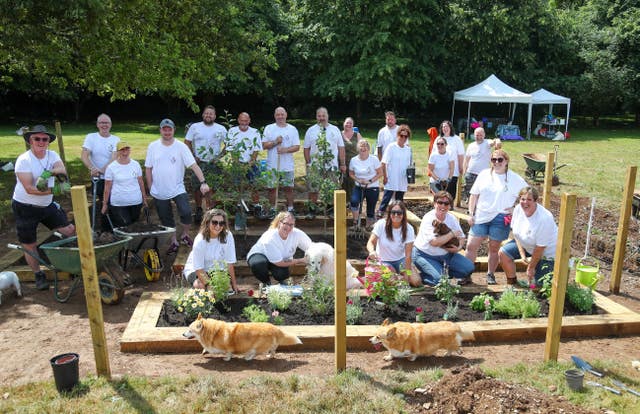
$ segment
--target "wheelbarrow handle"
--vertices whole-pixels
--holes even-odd
[[[43,265],[49,269],[54,270],[56,269],[49,263],[45,261],[37,254],[27,249],[20,245],[9,243],[8,245],[7,243],[7,248],[17,250],[19,250],[27,254],[38,261],[41,265]]]
[[[22,246],[10,243],[8,245],[7,243],[7,248],[17,250],[22,250]]]

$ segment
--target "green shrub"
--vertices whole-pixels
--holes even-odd
[[[226,267],[226,263],[220,263],[215,265],[212,269],[208,271],[209,281],[208,289],[212,292],[217,302],[222,303],[224,307],[228,298],[230,287],[230,277]]]
[[[583,288],[574,283],[570,283],[567,287],[567,296],[570,303],[580,311],[586,313],[591,313],[594,303],[594,296],[592,291],[590,288],[586,287]]]
[[[306,277],[303,283],[309,286],[308,288],[303,291],[302,298],[303,301],[311,313],[315,315],[326,315],[333,309],[334,303],[334,290],[333,285],[322,277],[318,277],[317,272],[310,272]]]
[[[353,325],[358,324],[362,316],[363,310],[360,301],[360,295],[351,295],[347,301],[346,310],[346,320],[348,325]]]
[[[478,312],[483,312],[487,310],[487,309],[492,310],[495,305],[495,300],[492,296],[487,293],[483,293],[473,297],[470,303],[471,309]]]
[[[448,302],[447,303],[447,307],[445,312],[443,316],[443,320],[454,321],[457,317],[458,308],[459,302],[455,300],[455,305],[452,300]]]
[[[255,304],[250,304],[243,309],[242,314],[247,319],[251,322],[269,322],[269,317],[265,311],[259,306]]]
[[[510,318],[520,318],[538,317],[540,313],[540,305],[533,291],[516,291],[510,287],[503,292],[499,299],[495,304],[495,311]]]
[[[280,289],[275,289],[271,288],[267,293],[267,300],[272,309],[283,311],[287,310],[291,304],[292,300],[292,296],[288,291]]]
[[[456,285],[455,286],[450,283],[449,277],[446,271],[441,275],[441,277],[435,288],[435,294],[438,299],[443,302],[451,302],[452,298],[458,294],[460,290],[460,287]]]

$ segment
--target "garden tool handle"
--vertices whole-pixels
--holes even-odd
[[[16,250],[20,250],[21,248],[21,246],[20,246],[12,243],[8,243],[10,244],[7,244],[7,248]]]

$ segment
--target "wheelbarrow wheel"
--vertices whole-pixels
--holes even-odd
[[[559,178],[558,176],[554,174],[552,178],[552,186],[558,186],[560,183]]]
[[[527,167],[525,171],[526,178],[527,177],[531,179],[535,179],[536,175],[536,171],[535,171],[532,169]]]
[[[101,272],[98,277],[99,287],[100,291],[101,299],[104,304],[111,305],[119,303],[122,299],[124,295],[124,290],[109,273],[105,272]]]
[[[147,249],[144,254],[143,260],[145,265],[144,268],[145,275],[148,281],[155,281],[159,280],[160,274],[160,261],[158,253],[155,249]]]

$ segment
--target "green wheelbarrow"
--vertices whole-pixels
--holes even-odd
[[[39,247],[46,255],[48,262],[38,255],[15,244],[10,244],[6,247],[25,252],[35,259],[41,264],[54,272],[54,296],[57,301],[62,303],[67,302],[73,293],[80,285],[82,281],[82,271],[79,248],[68,246],[77,241],[77,237],[70,237],[40,245]],[[125,248],[131,237],[114,236],[115,241],[94,247],[96,263],[99,272],[98,278],[100,293],[102,302],[106,304],[117,304],[123,298],[126,274],[116,260],[120,251]],[[72,278],[70,287],[63,293],[58,278],[58,272],[68,272]]]
[[[526,163],[525,176],[534,181],[543,181],[545,173],[547,156],[545,154],[535,153],[524,153],[523,157]],[[558,151],[558,145],[554,145],[554,150],[555,154],[554,161],[552,183],[553,187],[559,185],[559,178],[556,174],[556,170],[557,170],[568,165],[568,164],[557,165]]]

